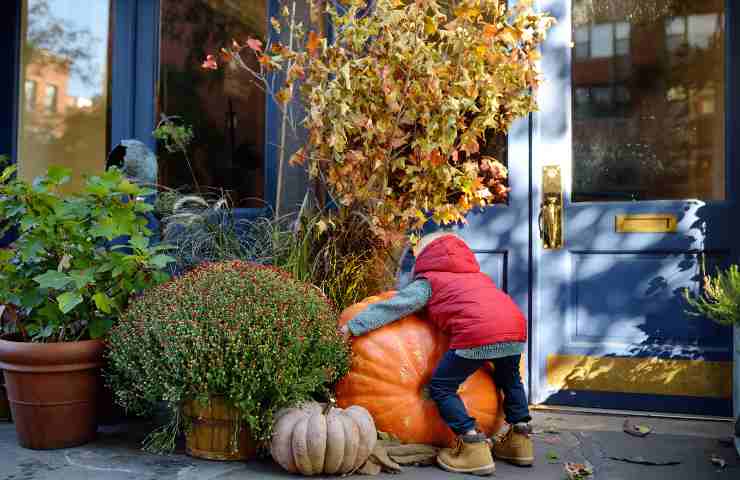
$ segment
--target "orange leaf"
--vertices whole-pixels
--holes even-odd
[[[430,160],[431,164],[435,167],[439,166],[445,163],[445,159],[443,157],[440,153],[438,149],[434,149],[431,153]]]
[[[495,26],[490,24],[486,24],[484,27],[483,32],[483,37],[488,40],[490,40],[494,38],[495,37],[498,30]]]
[[[321,38],[316,32],[312,31],[308,35],[308,39],[306,47],[307,50],[311,56],[315,56],[320,44]]]

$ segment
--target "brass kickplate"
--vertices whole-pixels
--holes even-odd
[[[629,215],[616,215],[615,220],[615,231],[618,233],[669,233],[677,231],[677,217],[672,214],[631,214]]]

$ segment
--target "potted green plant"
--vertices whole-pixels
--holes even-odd
[[[156,452],[173,451],[177,434],[185,430],[187,454],[210,459],[228,460],[247,459],[254,454],[257,443],[268,439],[277,410],[312,398],[345,373],[349,365],[349,349],[336,329],[337,312],[318,288],[295,279],[284,271],[271,267],[236,260],[231,262],[205,263],[167,283],[148,290],[134,300],[111,332],[107,378],[120,405],[135,413],[148,413],[161,401],[168,402],[172,410],[171,422],[148,436],[144,449]]]
[[[684,293],[688,303],[693,309],[692,314],[705,317],[720,324],[734,327],[734,347],[735,351],[733,371],[734,401],[734,413],[736,417],[735,434],[735,445],[740,455],[740,270],[737,265],[731,265],[727,270],[718,270],[714,276],[705,276],[702,295],[695,297],[690,295],[688,291]]]
[[[149,192],[130,182],[117,168],[87,179],[85,187],[79,194],[61,195],[59,188],[71,178],[69,169],[50,167],[46,175],[31,183],[16,178],[14,167],[8,167],[0,176],[0,218],[7,220],[4,229],[17,226],[17,237],[8,249],[0,250],[0,305],[15,311],[0,340],[0,360],[19,442],[24,447],[37,449],[62,448],[85,443],[94,437],[97,427],[98,370],[103,361],[104,337],[133,294],[166,280],[167,274],[161,270],[173,259],[162,252],[168,247],[150,245],[144,213],[153,208],[142,199]]]

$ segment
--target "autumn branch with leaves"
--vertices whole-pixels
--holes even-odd
[[[307,113],[302,122],[309,135],[305,145],[291,156],[290,164],[306,166],[312,177],[321,179],[339,207],[362,213],[377,233],[397,233],[419,228],[430,219],[440,224],[463,222],[469,210],[505,200],[507,170],[500,160],[480,153],[488,133],[506,134],[514,121],[536,110],[536,91],[543,79],[538,69],[539,47],[555,20],[551,16],[534,11],[531,0],[523,0],[511,8],[498,0],[464,0],[450,7],[433,0],[379,0],[371,14],[359,15],[367,5],[362,1],[352,0],[347,10],[340,13],[330,4],[324,7],[336,34],[332,43],[315,30],[292,29],[290,46],[275,42],[265,45],[255,38],[221,51],[220,58],[208,55],[203,67],[218,68],[218,60],[245,68],[284,109],[298,93]],[[251,71],[241,57],[243,50],[258,57],[260,72]],[[271,19],[272,27],[279,35],[291,15]],[[278,89],[270,81],[274,72],[283,72]]]

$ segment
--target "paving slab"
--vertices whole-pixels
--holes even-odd
[[[643,438],[632,437],[622,432],[623,417],[539,412],[534,414],[536,462],[533,468],[521,468],[498,462],[495,478],[518,480],[559,480],[564,478],[563,461],[590,462],[595,468],[594,480],[639,480],[740,479],[740,463],[732,443],[732,425],[728,422],[695,422],[649,418],[630,418],[631,423],[649,424],[654,432]],[[0,480],[201,480],[294,479],[299,477],[284,472],[272,462],[264,461],[227,463],[197,460],[180,453],[164,456],[147,454],[140,450],[140,443],[151,425],[138,421],[100,428],[97,441],[82,447],[50,451],[34,451],[17,446],[13,424],[0,423]],[[377,480],[398,479],[419,480],[464,479],[470,476],[449,474],[434,467],[407,468],[402,474],[376,476]],[[659,462],[679,461],[677,466],[652,466],[630,463],[615,458]],[[723,470],[711,463],[712,455],[720,456],[728,463]]]

